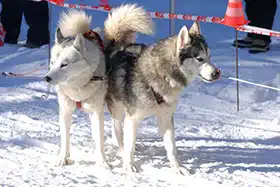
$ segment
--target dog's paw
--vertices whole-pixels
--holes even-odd
[[[125,172],[130,173],[136,173],[140,172],[140,168],[137,164],[133,163],[128,163],[130,164],[124,164],[123,168]]]
[[[173,166],[172,169],[173,169],[175,173],[182,175],[184,175],[185,176],[190,174],[189,170],[184,166],[182,165],[176,165],[178,166]]]
[[[59,158],[58,165],[59,166],[63,166],[75,164],[73,163],[75,162],[68,157],[64,157],[60,159]]]

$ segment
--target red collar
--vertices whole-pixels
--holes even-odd
[[[102,51],[104,52],[104,45],[103,41],[98,33],[92,30],[89,31],[83,34],[84,36],[85,37],[90,40],[97,40],[98,43]]]

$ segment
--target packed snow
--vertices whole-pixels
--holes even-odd
[[[135,154],[135,159],[141,166],[143,171],[137,174],[127,175],[122,171],[121,160],[117,147],[112,144],[111,137],[111,123],[109,114],[105,109],[105,144],[106,156],[113,167],[112,172],[95,165],[94,144],[91,137],[91,128],[87,115],[79,111],[74,113],[71,134],[71,147],[72,159],[76,160],[73,165],[61,167],[56,165],[60,146],[60,138],[58,120],[58,106],[54,88],[48,90],[48,86],[42,79],[47,70],[40,71],[23,78],[10,78],[0,77],[0,186],[104,186],[108,187],[129,186],[169,187],[178,186],[194,187],[198,186],[255,187],[280,187],[280,99],[279,92],[246,84],[240,84],[240,111],[236,112],[236,83],[225,78],[235,76],[235,48],[231,46],[235,32],[232,28],[220,25],[207,23],[201,23],[201,29],[209,44],[213,61],[221,70],[224,77],[214,84],[207,84],[197,79],[190,87],[186,88],[181,98],[175,114],[175,127],[176,143],[181,162],[190,170],[191,174],[187,176],[181,176],[172,172],[169,166],[162,140],[158,133],[154,118],[145,119],[139,127],[137,137],[137,150]],[[239,50],[240,78],[254,82],[280,88],[280,39],[273,38],[270,51],[263,54],[249,54],[247,49]],[[44,46],[39,49],[29,49],[19,46],[6,45],[0,48],[0,72],[24,73],[48,65],[49,46]],[[227,6],[227,1],[221,0],[204,1],[200,0],[176,0],[176,12],[196,15],[215,16],[223,17]],[[159,11],[168,12],[169,0],[140,1],[132,0],[126,1],[116,0],[111,2],[113,7],[125,3],[137,2],[149,11]],[[168,36],[168,20],[154,20],[156,24],[156,34],[152,36],[139,36],[137,40],[148,44]],[[101,27],[107,14],[103,12],[96,12],[87,10],[93,17],[92,27]],[[60,11],[66,10],[52,5],[52,38],[56,26]],[[27,25],[23,22],[20,40],[22,44],[26,38]],[[280,30],[280,12],[279,7],[275,20],[274,30]],[[185,24],[190,26],[192,21],[176,21],[176,32]],[[73,1],[68,2],[98,4],[97,0]],[[47,99],[40,98],[45,94],[50,94]],[[241,38],[246,33],[240,33]]]

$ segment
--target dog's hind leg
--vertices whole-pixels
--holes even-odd
[[[113,143],[118,145],[119,149],[121,154],[123,154],[124,145],[123,144],[123,125],[124,111],[123,106],[119,105],[118,106],[115,102],[113,105],[113,103],[109,105],[108,106],[109,112],[111,113],[112,119],[112,141]]]
[[[136,142],[136,132],[138,124],[140,120],[133,117],[127,115],[124,120],[124,145],[123,164],[124,170],[130,172],[139,172],[140,168],[134,163],[135,142]]]
[[[95,143],[95,151],[97,155],[97,163],[102,165],[103,166],[108,169],[111,169],[111,166],[107,163],[104,151],[104,109],[103,107],[99,107],[98,110],[95,111],[89,114],[90,119],[92,127],[92,138],[94,139]],[[102,104],[101,106],[103,106]]]
[[[169,111],[164,110],[160,111],[156,114],[157,122],[161,136],[163,137],[165,149],[166,149],[168,158],[170,162],[171,166],[175,171],[177,173],[181,173],[179,174],[185,175],[189,174],[188,170],[183,166],[181,164],[179,161],[177,154],[176,145],[175,146],[174,128],[174,124],[173,113],[170,111]]]

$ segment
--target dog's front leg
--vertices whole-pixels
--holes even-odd
[[[94,112],[89,114],[90,119],[92,126],[92,138],[94,139],[95,143],[95,149],[97,156],[97,163],[102,165],[103,166],[108,169],[111,169],[111,166],[107,163],[104,151],[104,112],[103,107],[102,109],[98,111],[94,111]]]
[[[185,167],[181,165],[178,158],[177,153],[175,142],[174,133],[174,123],[173,114],[169,112],[162,112],[157,114],[157,121],[160,133],[163,138],[166,151],[167,151],[167,155],[170,162],[171,166],[175,171],[177,173],[181,173],[179,174],[185,175],[189,173]]]
[[[60,157],[59,164],[60,166],[72,164],[72,162],[70,159],[70,130],[72,122],[72,115],[73,109],[71,109],[71,107],[60,105],[59,108],[59,118],[60,128],[61,142]]]
[[[130,117],[126,116],[124,120],[124,144],[123,163],[123,167],[125,171],[132,172],[137,172],[139,171],[139,167],[134,163],[134,156],[136,137],[136,132],[139,120],[136,120]]]

